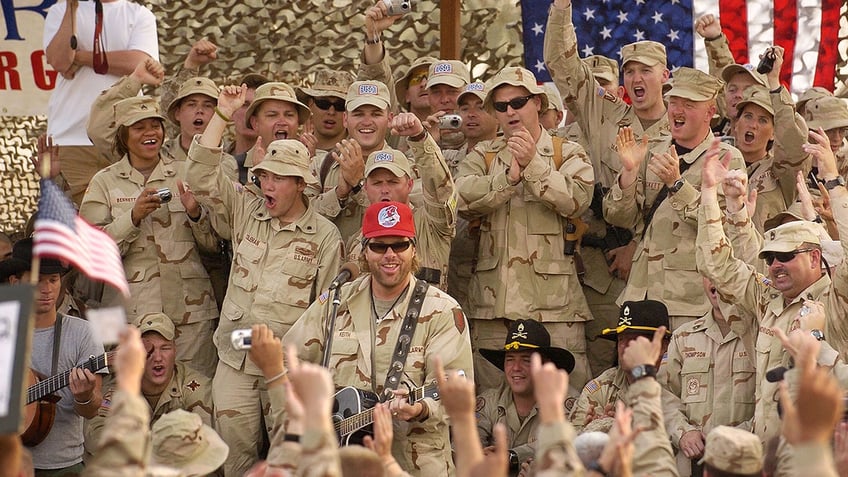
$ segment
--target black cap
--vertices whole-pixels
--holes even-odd
[[[616,328],[608,328],[603,330],[599,337],[611,340],[616,340],[618,335],[622,333],[635,333],[652,336],[657,329],[662,326],[666,327],[666,334],[670,336],[669,325],[669,319],[667,307],[661,302],[654,300],[643,300],[641,301],[627,301],[623,303],[620,309],[618,325]]]
[[[569,373],[574,369],[575,359],[572,353],[565,349],[550,346],[550,334],[541,323],[534,320],[517,320],[512,322],[506,337],[504,348],[495,350],[489,349],[481,349],[480,353],[493,364],[503,371],[504,359],[507,352],[514,351],[534,351],[539,353],[543,358],[551,361],[559,368]]]

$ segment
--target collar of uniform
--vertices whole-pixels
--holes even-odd
[[[541,134],[539,138],[536,143],[536,148],[537,152],[540,156],[547,157],[553,157],[554,153],[553,148],[553,143],[551,135],[545,130],[540,126]]]
[[[318,227],[318,217],[306,196],[302,194],[301,198],[306,204],[306,209],[303,215],[292,223],[284,225],[278,220],[271,221],[271,227],[274,232],[287,231],[292,231],[299,229],[304,233],[309,235],[317,233]],[[264,206],[251,213],[256,220],[263,221],[273,220],[264,207]]]
[[[358,278],[357,281],[354,281],[355,286],[349,296],[347,301],[351,302],[358,298],[361,295],[365,294],[366,299],[370,300],[371,288],[371,275],[363,270],[363,275]],[[415,279],[414,275],[410,273],[410,286],[407,287],[406,292],[406,297],[398,302],[399,305],[407,303],[414,291],[415,285]],[[406,309],[401,313],[405,313]]]
[[[619,365],[613,379],[612,384],[618,391],[616,399],[617,400],[622,397],[624,392],[628,389],[629,385],[627,381],[627,373],[624,368]]]
[[[181,134],[178,134],[175,138],[166,140],[162,148],[162,155],[170,158],[176,161],[183,161],[187,160],[187,153],[181,146]]]
[[[784,311],[792,306],[796,303],[800,303],[804,300],[818,300],[831,285],[832,283],[828,275],[824,274],[822,277],[811,285],[789,303],[784,306],[784,302],[783,295],[778,292],[776,296],[769,301],[767,309],[775,316],[780,316]]]

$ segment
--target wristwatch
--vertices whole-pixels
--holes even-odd
[[[366,180],[363,177],[358,183],[352,187],[350,191],[351,195],[359,193],[362,189]]]
[[[838,186],[846,186],[846,180],[841,176],[837,176],[835,179],[824,181],[824,186],[827,190],[831,190]]]
[[[510,469],[514,470],[518,470],[520,465],[520,463],[519,458],[516,451],[510,449],[508,452],[509,462]]]
[[[671,187],[668,187],[669,192],[672,193],[677,193],[683,186],[685,184],[685,180],[682,178],[680,178],[676,181],[675,181]]]
[[[823,331],[819,329],[814,329],[810,330],[811,337],[812,336],[818,341],[824,341],[825,337]]]
[[[647,364],[637,366],[630,370],[630,375],[634,381],[647,377],[656,377],[657,373],[657,369],[655,366]]]

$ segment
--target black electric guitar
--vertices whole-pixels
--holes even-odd
[[[47,378],[30,369],[28,379],[30,385],[27,390],[27,399],[25,409],[25,430],[21,437],[24,445],[35,446],[44,440],[51,430],[55,417],[56,403],[61,399],[53,393],[69,385],[69,377],[71,369]],[[79,366],[94,373],[106,367],[113,358],[115,351],[98,356],[90,356],[89,360]]]
[[[370,427],[374,422],[373,409],[375,405],[381,402],[380,398],[372,392],[349,386],[340,390],[334,395],[333,416],[334,426],[340,445],[361,444],[363,436],[371,434]],[[427,385],[411,390],[408,397],[408,403],[411,405],[426,398],[441,399],[435,380]]]

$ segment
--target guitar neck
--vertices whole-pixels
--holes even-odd
[[[345,436],[374,423],[374,408],[369,408],[350,417],[341,420],[335,423],[335,430],[338,435]],[[409,404],[414,404],[422,400],[426,397],[433,397],[438,400],[437,386],[434,384],[429,384],[412,390],[408,398]]]
[[[69,386],[69,377],[72,370],[70,369],[42,380],[28,388],[27,395],[27,404],[34,402],[63,388]],[[108,366],[108,364],[112,357],[112,353],[108,353],[98,356],[92,356],[83,364],[78,367],[86,369],[94,373]]]

